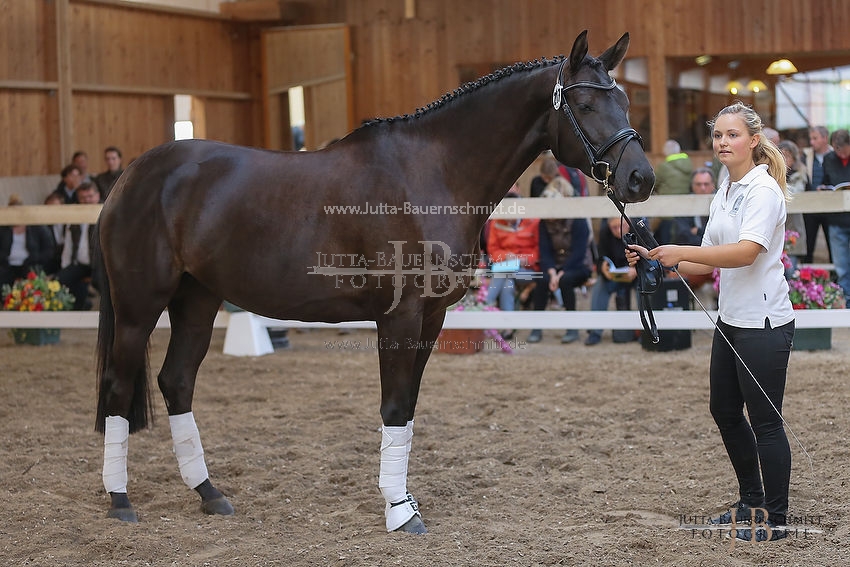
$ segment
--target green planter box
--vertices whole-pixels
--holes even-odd
[[[831,340],[832,328],[802,328],[795,330],[793,341],[793,350],[827,350],[831,349]]]
[[[25,329],[11,329],[10,332],[16,344],[25,344],[39,346],[58,343],[60,339],[60,329],[48,329],[29,328]]]

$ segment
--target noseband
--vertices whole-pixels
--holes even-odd
[[[568,60],[564,59],[559,68],[556,83],[553,94],[553,106],[556,111],[562,107],[571,124],[578,139],[582,142],[590,167],[591,177],[608,189],[608,178],[614,173],[621,160],[627,144],[633,139],[637,140],[640,145],[644,147],[643,140],[637,131],[630,127],[621,129],[612,136],[598,149],[594,147],[580,126],[566,98],[565,92],[577,88],[590,88],[607,91],[616,88],[616,81],[612,78],[608,85],[582,81],[563,86],[562,82],[563,68]],[[614,146],[621,141],[625,141],[615,163],[615,167],[611,168],[610,163],[602,160],[606,153]]]

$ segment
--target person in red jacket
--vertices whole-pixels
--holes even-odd
[[[515,291],[517,279],[531,281],[538,269],[539,241],[539,219],[496,219],[491,222],[487,235],[487,251],[491,261],[492,277],[488,288],[487,305],[497,305],[503,311],[513,311],[515,307]],[[518,197],[518,193],[510,192],[505,197]]]

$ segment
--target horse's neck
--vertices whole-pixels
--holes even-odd
[[[558,65],[547,65],[535,69],[519,71],[481,87],[476,91],[461,95],[446,108],[437,110],[427,123],[428,140],[441,146],[439,154],[444,156],[443,168],[446,184],[460,201],[481,204],[497,202],[546,146],[545,127]]]

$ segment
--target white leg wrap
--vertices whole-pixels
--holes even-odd
[[[129,438],[129,421],[119,416],[107,416],[105,422],[104,449],[104,457],[102,477],[104,486],[107,492],[127,493],[127,484],[128,480],[127,467],[128,444]]]
[[[208,478],[208,473],[204,458],[204,453],[195,421],[192,411],[181,415],[169,416],[174,451],[184,483],[190,488],[194,489]]]
[[[401,527],[415,515],[420,515],[417,503],[407,491],[406,485],[409,457],[413,433],[413,421],[409,421],[405,427],[393,426],[382,426],[382,434],[379,487],[386,501],[386,526],[388,531],[393,531]]]

